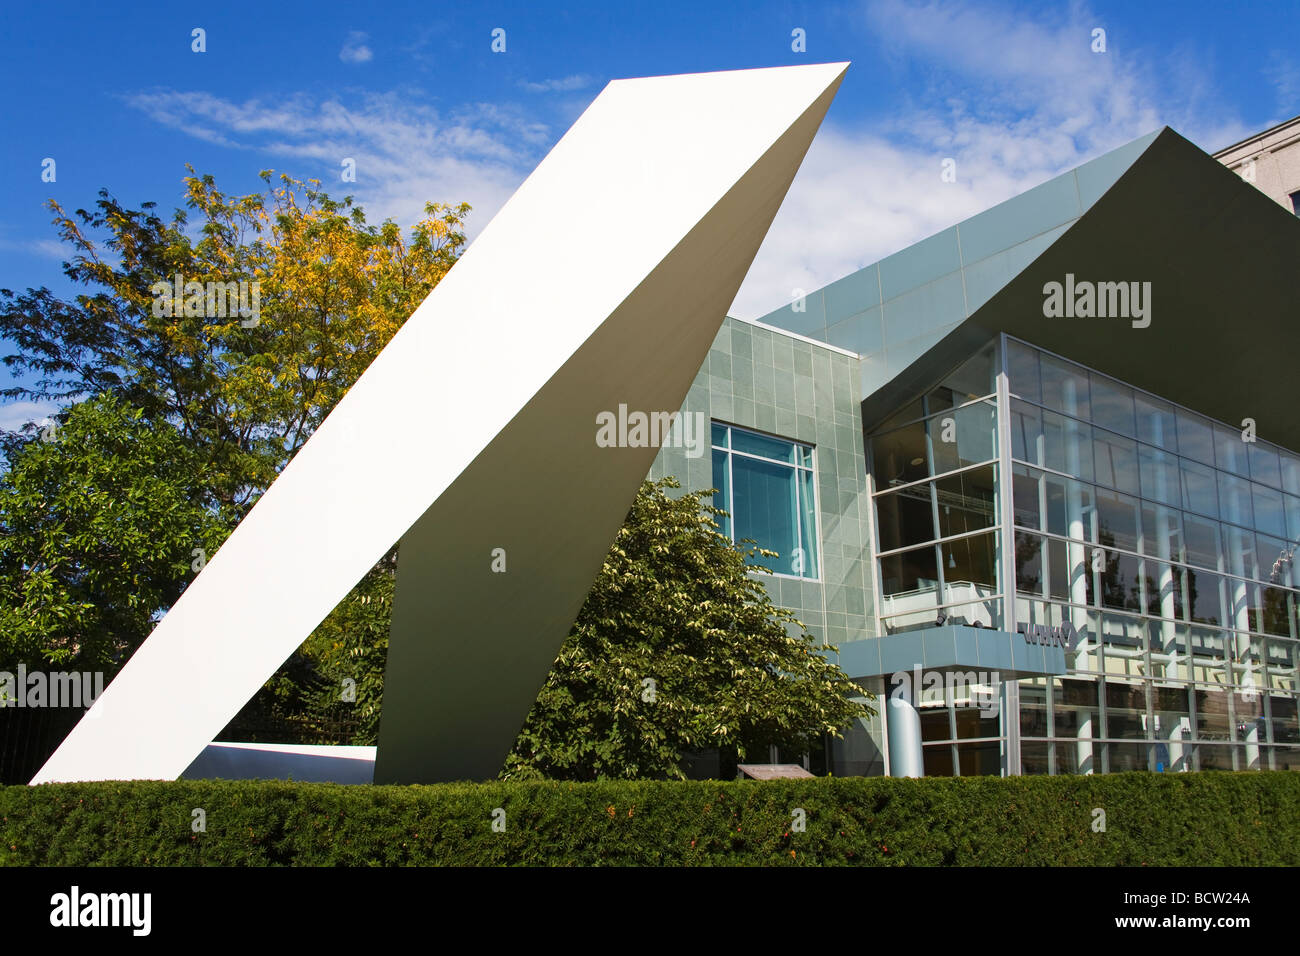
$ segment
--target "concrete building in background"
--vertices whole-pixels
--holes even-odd
[[[725,532],[777,551],[768,592],[837,652],[841,667],[878,698],[878,714],[805,761],[838,774],[946,775],[1300,768],[1297,666],[1300,656],[1300,417],[1296,413],[1300,229],[1286,190],[1300,189],[1297,119],[1220,154],[1228,163],[1256,158],[1254,186],[1168,128],[1147,135],[751,322],[725,321],[683,407],[712,421],[712,457],[690,461],[680,449],[662,449],[649,476],[676,475],[689,488],[717,487],[715,503],[732,514]]]
[[[1300,215],[1300,115],[1217,152],[1214,157],[1292,213]]]

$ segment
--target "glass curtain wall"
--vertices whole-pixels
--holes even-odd
[[[997,490],[997,415],[994,350],[991,345],[951,374],[941,384],[894,415],[868,438],[874,479],[881,623],[886,634],[932,626],[938,621],[1001,627],[1003,592],[998,571],[1000,560]]]
[[[999,500],[996,381],[998,351],[994,342],[945,377],[941,383],[893,415],[868,437],[874,492],[877,572],[881,633],[894,634],[949,623],[998,628],[1003,627],[1004,583]],[[1006,745],[996,686],[955,686],[946,680],[942,686],[924,688],[917,698],[925,774],[934,776],[996,774],[1003,772]]]
[[[1297,598],[1300,579],[1292,565],[1300,532],[1300,456],[1266,442],[1243,440],[1243,432],[1007,337],[1016,620],[1056,625],[1069,621],[1080,631],[1079,645],[1067,655],[1070,676],[1020,682],[1021,759],[1023,772],[1059,773],[1210,769],[1300,769],[1300,739],[1297,735]]]

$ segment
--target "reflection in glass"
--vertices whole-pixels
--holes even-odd
[[[932,540],[935,536],[931,487],[929,482],[906,487],[890,493],[877,496],[875,500],[879,532],[879,552],[886,552]]]
[[[1086,421],[1091,419],[1088,374],[1079,366],[1056,358],[1045,353],[1040,353],[1039,358],[1040,363],[1043,406]]]
[[[1139,473],[1136,441],[1096,430],[1093,443],[1095,480],[1100,484],[1136,495],[1139,491]]]
[[[1133,389],[1114,380],[1095,373],[1091,375],[1091,403],[1093,423],[1112,432],[1131,437],[1136,436]]]
[[[1033,470],[1021,465],[1013,465],[1013,501],[1016,525],[1036,530],[1042,530],[1042,516],[1040,498],[1040,481],[1042,473]]]
[[[1140,445],[1139,453],[1141,493],[1144,497],[1172,505],[1180,505],[1181,501],[1178,459],[1170,453]]]
[[[1219,517],[1217,482],[1212,468],[1184,459],[1181,463],[1181,473],[1185,508],[1212,517]]]
[[[991,527],[996,523],[994,467],[990,465],[961,472],[936,480],[936,485],[940,538]]]
[[[1255,528],[1263,533],[1277,537],[1285,537],[1287,532],[1285,512],[1282,493],[1259,484],[1251,484],[1251,494]]]
[[[1276,488],[1282,488],[1282,483],[1278,449],[1270,444],[1258,441],[1248,444],[1249,454],[1250,472],[1253,480]]]
[[[898,429],[873,436],[871,440],[873,475],[877,489],[882,491],[893,486],[923,479],[930,475],[925,422],[916,422]]]
[[[1135,395],[1135,403],[1137,422],[1137,437],[1144,442],[1172,452],[1178,452],[1176,421],[1173,405],[1140,392]]]
[[[934,459],[934,474],[940,474],[993,459],[995,455],[995,439],[996,425],[995,407],[992,403],[979,402],[927,420]]]
[[[1176,413],[1178,433],[1178,453],[1184,457],[1205,465],[1211,465],[1215,462],[1213,426],[1209,420],[1183,409],[1178,409]]]
[[[1223,520],[1245,527],[1252,527],[1254,523],[1250,484],[1247,480],[1220,472],[1218,476],[1219,496],[1219,515]]]
[[[1006,350],[1008,369],[1009,387],[1012,394],[1036,404],[1041,403],[1042,397],[1039,378],[1038,352],[1014,340],[1008,340]]]
[[[1242,440],[1242,432],[1215,425],[1214,430],[1214,438],[1216,449],[1215,461],[1219,469],[1241,476],[1249,476],[1247,444]]]

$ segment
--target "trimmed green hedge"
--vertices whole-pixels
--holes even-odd
[[[221,781],[92,783],[0,788],[0,863],[11,865],[849,865],[1300,865],[1300,773],[1255,772],[901,780],[868,778],[717,782],[486,783],[404,787]],[[206,832],[193,832],[194,809],[205,811]],[[1094,832],[1094,808],[1105,810],[1105,832]],[[504,831],[493,830],[494,809],[504,809]],[[806,813],[803,833],[792,825],[798,808]]]

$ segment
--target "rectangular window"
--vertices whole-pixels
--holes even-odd
[[[776,558],[756,557],[756,562],[770,568],[775,573],[810,579],[819,578],[812,447],[714,422],[713,431],[713,483],[719,490],[714,505],[730,513],[728,518],[721,519],[722,533],[737,543],[752,540],[758,547],[778,553]]]

